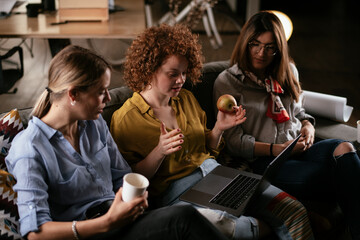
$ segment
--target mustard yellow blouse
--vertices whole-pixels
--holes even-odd
[[[150,181],[149,193],[153,195],[158,195],[165,191],[171,181],[181,178],[188,175],[201,165],[205,159],[216,157],[223,146],[223,142],[217,149],[211,149],[206,146],[206,135],[211,131],[206,128],[206,115],[193,95],[189,90],[182,89],[177,97],[171,98],[171,105],[174,110],[178,124],[184,136],[184,142],[182,145],[182,149],[173,154],[167,156],[163,161],[157,172]],[[129,164],[132,165],[142,160],[157,146],[160,135],[160,120],[156,118],[151,108],[139,93],[135,92],[132,97],[127,100],[121,108],[115,111],[112,117],[110,128],[111,133],[120,151]]]

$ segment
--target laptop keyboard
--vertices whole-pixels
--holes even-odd
[[[236,209],[247,199],[252,191],[256,185],[260,180],[252,177],[241,175],[240,174],[234,178],[226,187],[210,200],[211,203],[213,203],[224,206],[229,208]]]

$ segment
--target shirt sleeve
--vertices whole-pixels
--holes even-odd
[[[46,174],[38,156],[36,154],[30,143],[14,139],[10,152],[6,159],[8,168],[10,173],[13,174],[17,182],[14,186],[14,189],[17,193],[17,203],[19,215],[20,229],[21,236],[25,236],[30,232],[34,232],[38,231],[40,225],[52,220],[50,213],[48,202],[48,186],[45,180],[46,178]],[[24,157],[20,157],[18,152],[22,152]]]
[[[304,120],[309,120],[314,127],[315,125],[315,118],[311,115],[306,113],[304,108],[303,106],[304,98],[303,93],[301,93],[299,101],[294,103],[294,112],[296,113],[295,116],[297,118],[301,121]]]

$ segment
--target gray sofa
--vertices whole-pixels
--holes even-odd
[[[219,61],[217,62],[212,62],[204,64],[202,79],[202,82],[194,86],[193,86],[187,81],[184,87],[192,91],[207,115],[207,127],[211,129],[214,125],[216,119],[213,107],[213,84],[218,74],[229,66],[229,61]],[[360,148],[356,142],[356,129],[352,127],[326,119],[319,118],[315,116],[316,118],[316,139],[339,138],[353,142],[356,146],[358,150]],[[127,87],[119,87],[110,90],[111,100],[105,108],[102,115],[109,127],[113,112],[122,106],[122,105],[128,98],[132,96],[132,91]],[[309,203],[308,207],[334,219],[338,223],[341,218],[341,213],[336,205],[319,203]],[[24,127],[26,127],[29,119],[29,115],[31,111],[31,107],[24,109],[19,109],[19,111]],[[334,231],[338,232],[338,228],[328,232],[322,239],[337,239],[332,237],[337,236]],[[337,228],[344,225],[338,224]],[[221,162],[226,164],[226,161]],[[4,112],[0,117],[4,115]]]

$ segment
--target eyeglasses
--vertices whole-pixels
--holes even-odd
[[[256,42],[249,42],[248,44],[249,48],[251,51],[255,51],[255,53],[259,53],[263,47],[264,50],[264,53],[270,56],[274,56],[277,52],[277,47],[272,44],[264,44]]]

